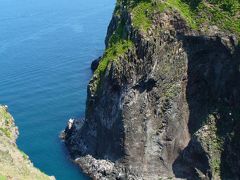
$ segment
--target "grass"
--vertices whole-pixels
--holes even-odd
[[[225,30],[227,30],[235,33],[239,35],[238,36],[240,35],[240,21],[239,17],[238,20],[236,17],[236,19],[231,16],[231,13],[224,11],[223,11],[218,7],[212,7],[208,8],[208,11],[204,10],[205,7],[206,9],[206,5],[204,5],[202,6],[202,10],[205,14],[205,17],[209,15],[210,12],[211,22],[209,23],[216,25],[221,28]]]
[[[0,180],[7,180],[7,177],[4,176],[0,174]]]
[[[10,122],[12,118],[10,114],[6,111],[5,107],[2,107],[1,105],[0,110],[0,118],[4,120],[5,120],[5,124],[8,125],[11,123],[12,122]]]
[[[117,28],[110,38],[108,43],[108,47],[116,46],[114,45],[120,42],[125,38],[123,38],[124,30],[125,22],[122,20],[121,20],[117,27]]]
[[[186,21],[189,27],[196,30],[200,29],[201,25],[205,23],[207,28],[209,24],[210,25],[215,25],[224,30],[234,33],[240,38],[240,0],[167,0],[163,3],[152,0],[138,0],[132,1],[128,0],[126,1],[122,1],[122,4],[127,5],[133,16],[132,21],[134,27],[144,32],[146,32],[148,28],[150,28],[152,24],[152,20],[151,17],[155,11],[161,12],[167,9],[173,9],[177,10],[180,14]],[[119,9],[120,0],[118,0],[117,6]]]
[[[141,30],[145,31],[149,28],[151,27],[152,23],[149,17],[150,15],[153,11],[153,7],[151,3],[152,2],[146,1],[148,2],[141,2],[135,7],[134,7],[132,11],[133,15],[133,26]]]
[[[220,28],[234,33],[240,38],[240,18],[238,18],[240,10],[240,2],[237,0],[166,0],[165,3],[153,0],[117,0],[115,11],[115,15],[120,15],[120,11],[121,7],[125,6],[132,14],[132,23],[134,28],[138,29],[143,32],[146,32],[152,25],[152,17],[155,12],[162,12],[167,9],[176,9],[179,13],[191,28],[196,30],[200,29],[201,25],[205,23],[209,28],[209,25],[216,25]],[[127,50],[133,47],[133,44],[130,40],[123,37],[125,24],[124,20],[122,20],[113,34],[110,38],[108,44],[108,48],[105,52],[96,71],[94,73],[97,78],[96,83],[96,90],[101,82],[101,76],[104,74],[109,63],[110,62],[117,59],[121,55],[127,52]]]
[[[239,38],[240,36],[240,18],[237,17],[239,12],[240,12],[240,4],[238,0],[224,0],[226,1],[220,0],[206,0],[202,1],[198,0],[167,0],[167,5],[177,10],[181,15],[187,22],[190,27],[194,29],[199,29],[202,24],[205,23],[208,25],[215,25],[224,30],[226,30],[236,34]]]
[[[6,128],[4,128],[0,127],[0,131],[2,131],[7,137],[11,138],[11,132]]]
[[[117,60],[118,57],[124,54],[130,49],[133,47],[133,42],[129,40],[122,40],[114,44],[107,49],[106,49],[104,54],[98,66],[98,67],[94,73],[95,76],[97,76],[96,87],[95,91],[97,91],[101,83],[101,77],[104,75],[108,65],[111,61]]]
[[[237,17],[237,13],[240,12],[240,4],[238,0],[227,0],[223,1],[217,0],[202,0],[204,1],[196,0],[167,0],[166,2],[167,6],[174,9],[178,11],[192,29],[199,29],[202,24],[205,23],[209,25],[215,25],[224,30],[226,30],[236,34],[239,38],[240,36],[240,18]]]
[[[181,0],[167,0],[166,2],[167,6],[176,10],[180,13],[180,14],[186,21],[191,28],[195,29],[197,28],[197,24],[195,16],[195,12],[193,11],[192,10],[190,6]]]
[[[240,7],[240,1],[238,0],[208,0],[208,2],[217,6],[223,11],[224,11],[231,14],[232,15],[234,15],[239,11]],[[199,0],[198,1],[199,3]]]
[[[132,8],[132,12],[133,16],[132,20],[133,24],[134,27],[144,32],[146,32],[148,28],[150,28],[152,24],[152,20],[151,18],[154,12],[161,12],[165,10],[167,6],[166,5],[166,4],[158,2],[154,3],[150,0],[145,0],[147,1],[141,1]]]
[[[99,89],[101,82],[102,77],[105,73],[109,63],[112,61],[116,61],[120,56],[125,54],[128,50],[131,50],[134,46],[133,42],[130,40],[124,37],[124,31],[125,23],[122,19],[117,26],[116,30],[113,33],[109,39],[108,43],[108,47],[105,51],[99,63],[98,67],[95,71],[94,74],[97,79],[95,80],[94,85],[95,83],[95,87],[94,91],[97,92]]]
[[[174,9],[178,11],[181,15],[193,29],[197,29],[196,21],[194,17],[195,15],[190,6],[186,3],[180,0],[168,0],[164,3],[158,2],[153,3],[152,1],[148,0],[146,1],[141,1],[136,5],[135,5],[131,11],[132,11],[133,17],[132,22],[133,20],[133,26],[138,29],[144,32],[146,32],[148,28],[150,28],[152,24],[152,22],[151,18],[154,12],[162,12],[167,9]]]
[[[11,138],[12,135],[10,130],[8,129],[11,127],[12,123],[11,120],[12,122],[12,117],[3,106],[0,106],[0,119],[2,126],[0,127],[0,131],[2,131],[7,137]]]

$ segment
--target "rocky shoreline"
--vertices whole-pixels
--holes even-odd
[[[197,30],[190,27],[187,22],[179,12],[172,9],[167,9],[163,11],[154,11],[150,28],[145,32],[134,27],[134,12],[120,5],[114,14],[108,29],[106,40],[106,51],[99,62],[98,68],[94,61],[95,72],[88,86],[88,95],[85,120],[69,122],[65,132],[65,143],[72,157],[85,173],[94,179],[149,179],[153,180],[168,179],[237,179],[240,175],[238,171],[240,159],[238,141],[240,125],[238,118],[240,107],[240,85],[236,83],[240,76],[239,68],[240,64],[240,49],[238,39],[234,33],[226,32],[214,25],[204,24]],[[105,67],[107,58],[113,50],[111,59]],[[118,35],[121,36],[121,40],[112,44]],[[153,2],[150,6],[157,6]],[[119,49],[123,51],[119,55]]]
[[[27,155],[22,151],[18,149],[16,142],[16,140],[19,134],[18,128],[16,126],[13,118],[8,111],[8,106],[4,105],[0,105],[0,179],[2,180],[13,179],[26,180],[30,179],[49,180],[55,180],[54,176],[49,176],[45,174],[35,167],[34,166]]]

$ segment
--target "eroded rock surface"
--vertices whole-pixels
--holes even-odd
[[[170,178],[179,179],[238,179],[240,175],[238,171],[240,167],[239,144],[239,117],[240,87],[239,83],[240,51],[236,36],[222,31],[215,27],[209,27],[208,31],[192,30],[178,12],[168,10],[154,14],[153,23],[147,34],[137,30],[132,26],[132,15],[123,8],[118,15],[114,15],[110,24],[106,40],[107,46],[111,36],[116,32],[120,22],[125,22],[122,28],[123,32],[123,37],[131,40],[135,46],[114,60],[110,62],[100,80],[94,75],[88,86],[88,95],[86,115],[85,120],[81,126],[73,126],[65,130],[66,134],[66,144],[72,156],[84,171],[95,179],[165,179]]]

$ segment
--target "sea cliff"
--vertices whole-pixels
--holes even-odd
[[[85,173],[89,174],[94,179],[166,179],[171,178],[178,179],[238,179],[240,175],[240,146],[239,141],[240,133],[240,85],[238,81],[240,77],[240,48],[238,40],[240,36],[240,4],[238,0],[229,1],[197,0],[118,0],[108,30],[106,38],[106,49],[98,64],[88,87],[88,96],[86,106],[85,121],[75,121],[65,129],[66,136],[65,141],[73,159],[78,163]]]
[[[15,125],[13,117],[9,114],[7,106],[4,106],[0,105],[0,179],[3,180],[13,179],[24,180],[53,180],[56,178],[48,176],[40,171],[39,169],[35,168],[29,159],[29,158],[23,151],[19,150],[16,144],[16,140],[19,134],[18,129]]]

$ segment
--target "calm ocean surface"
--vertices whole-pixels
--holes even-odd
[[[86,1],[82,0],[0,0],[0,104],[7,104],[20,130],[20,135],[17,143],[21,149],[27,153],[35,166],[39,168],[44,172],[50,175],[54,175],[58,180],[67,180],[86,179],[76,166],[71,163],[66,150],[63,144],[58,137],[60,131],[65,128],[67,121],[70,117],[80,117],[84,115],[86,95],[86,88],[91,75],[90,64],[92,60],[102,54],[104,47],[104,40],[108,24],[110,21],[114,6],[115,0],[90,0]]]

